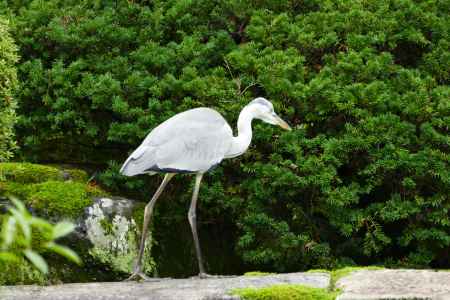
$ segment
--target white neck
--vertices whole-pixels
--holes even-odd
[[[251,123],[254,117],[255,113],[254,109],[250,106],[245,106],[242,110],[239,116],[237,124],[238,130],[238,135],[232,138],[232,144],[230,148],[226,154],[226,158],[236,157],[244,153],[248,148],[250,144],[252,137],[252,132]]]

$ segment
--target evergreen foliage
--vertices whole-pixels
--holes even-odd
[[[110,169],[101,177],[107,185],[136,193],[146,185],[144,179],[128,180],[117,176],[118,166],[152,128],[175,113],[197,106],[208,106],[217,109],[231,122],[235,122],[241,108],[253,97],[263,96],[273,101],[279,114],[289,120],[296,129],[283,134],[279,129],[255,122],[253,146],[242,157],[225,162],[209,176],[201,191],[199,218],[210,229],[220,223],[238,227],[229,242],[251,269],[285,271],[353,264],[381,263],[395,265],[449,267],[450,227],[450,170],[449,166],[450,82],[450,2],[443,0],[419,1],[408,0],[328,1],[208,1],[204,0],[136,1],[7,1],[22,59],[19,69],[21,83],[18,133],[24,159],[86,163],[104,166],[111,160]],[[172,203],[160,206],[161,215],[172,215],[172,221],[186,218],[186,178],[173,181]],[[155,223],[166,222],[158,214]]]
[[[12,96],[13,91],[16,86],[17,82],[15,63],[18,61],[16,46],[10,35],[8,23],[0,15],[0,162],[10,159],[12,156],[12,152],[16,147],[14,138],[13,127],[16,120],[15,111],[16,103]]]

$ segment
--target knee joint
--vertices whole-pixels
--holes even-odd
[[[188,213],[188,216],[189,220],[196,220],[196,215],[195,211],[191,211],[191,209]]]

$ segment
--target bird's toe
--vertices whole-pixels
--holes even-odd
[[[124,280],[125,281],[136,281],[140,282],[143,281],[148,282],[152,281],[156,281],[160,280],[156,278],[151,278],[146,275],[142,272],[134,272],[131,276]]]

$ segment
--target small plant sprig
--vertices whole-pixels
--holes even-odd
[[[81,260],[77,254],[69,248],[58,244],[54,241],[65,236],[74,231],[75,225],[69,222],[59,222],[54,225],[41,218],[35,217],[30,214],[23,203],[15,198],[10,199],[14,206],[8,209],[9,215],[4,219],[0,233],[0,260],[5,260],[14,261],[24,257],[35,267],[44,274],[48,273],[48,264],[39,252],[52,252],[62,256],[77,264],[81,264]]]

